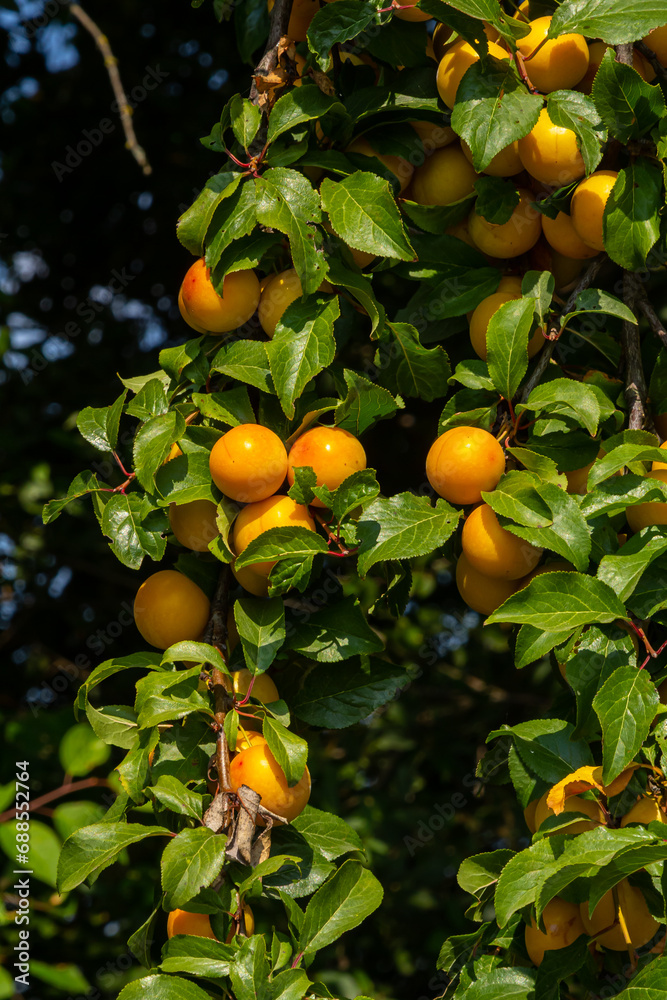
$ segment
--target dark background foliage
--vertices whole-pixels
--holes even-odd
[[[4,809],[13,798],[13,761],[29,758],[33,799],[61,786],[64,777],[57,747],[74,723],[70,704],[79,683],[100,660],[136,650],[142,645],[128,615],[139,580],[112,557],[88,506],[73,507],[46,530],[40,520],[42,502],[63,492],[79,470],[97,465],[102,479],[116,474],[75,432],[76,413],[85,405],[108,405],[120,392],[117,373],[127,376],[153,371],[159,349],[187,338],[175,301],[189,258],[174,236],[175,219],[222,162],[200,145],[231,93],[248,90],[250,67],[241,62],[232,25],[217,23],[211,6],[120,2],[86,8],[110,39],[128,95],[136,102],[134,125],[154,171],[145,177],[125,147],[107,75],[93,41],[55,0],[0,9],[0,25],[5,31],[0,111],[4,136],[0,173],[0,509],[1,627]],[[493,786],[481,791],[473,775],[489,728],[539,715],[546,695],[558,689],[546,665],[521,676],[511,667],[504,632],[478,629],[478,616],[460,607],[445,558],[420,566],[406,617],[383,625],[391,655],[407,665],[413,679],[399,699],[354,731],[312,733],[313,804],[342,815],[360,831],[375,872],[385,887],[385,902],[373,917],[317,958],[322,977],[341,996],[369,995],[380,998],[437,997],[445,985],[435,970],[439,948],[446,935],[467,929],[455,874],[462,857],[499,846],[526,846],[526,830],[508,795]],[[103,873],[96,885],[61,900],[47,882],[34,882],[33,958],[40,962],[31,995],[45,998],[78,995],[113,997],[138,970],[124,943],[158,900],[155,858],[149,843],[132,849],[119,868]],[[382,423],[364,442],[386,492],[420,488],[424,481],[423,460],[436,428],[438,404],[412,403],[393,420]],[[12,865],[7,859],[3,876],[6,969],[12,973]],[[97,691],[103,703],[131,701],[129,681],[115,679]],[[376,584],[347,581],[369,603]],[[91,774],[104,778],[117,759],[112,758]],[[9,977],[0,980],[0,997],[12,995]],[[377,281],[389,306],[391,280]],[[109,790],[99,788],[90,795],[103,805]],[[55,800],[38,818],[48,825]],[[162,919],[157,925],[158,946],[166,934]],[[132,442],[126,441],[121,454],[129,461]]]

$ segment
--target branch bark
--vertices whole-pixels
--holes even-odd
[[[270,29],[265,51],[260,61],[253,71],[253,82],[250,92],[250,100],[255,104],[259,104],[259,94],[254,77],[266,75],[277,68],[278,60],[278,51],[281,38],[287,34],[292,5],[292,0],[276,0],[270,15]],[[262,138],[262,144],[266,141]]]
[[[658,78],[667,82],[667,68],[662,64],[653,50],[642,41],[635,41],[634,46],[639,52],[652,66]]]
[[[625,396],[629,413],[628,429],[641,429],[645,422],[645,411],[647,392],[641,355],[641,344],[639,326],[624,320],[622,334],[622,342],[626,374]],[[635,288],[631,277],[626,271],[623,283],[625,304],[634,312],[635,308]]]
[[[131,118],[133,112],[126,97],[117,66],[117,60],[112,51],[106,36],[78,3],[69,3],[69,9],[72,14],[93,38],[104,59],[104,64],[108,73],[116,99],[126,140],[126,145],[145,175],[151,174],[152,170],[144,150],[138,143]]]
[[[664,347],[667,347],[667,331],[664,327],[648,298],[646,291],[643,285],[634,275],[628,274],[628,278],[632,285],[635,296],[635,301],[638,309],[642,312],[654,333],[659,337]]]

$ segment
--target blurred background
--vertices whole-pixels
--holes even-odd
[[[0,695],[4,740],[0,812],[14,801],[14,761],[29,760],[32,800],[54,793],[33,816],[32,998],[115,997],[125,983],[143,972],[125,943],[158,901],[159,876],[152,847],[134,847],[90,887],[59,898],[54,877],[59,845],[70,831],[101,816],[109,804],[108,778],[123,752],[103,745],[71,713],[75,690],[99,661],[141,648],[129,611],[140,579],[115,561],[87,503],[73,505],[47,529],[40,518],[43,502],[65,493],[71,478],[87,467],[108,475],[104,459],[77,434],[74,420],[83,405],[106,406],[120,394],[119,373],[125,377],[156,370],[160,348],[188,339],[176,305],[179,285],[191,259],[175,238],[175,221],[222,161],[200,144],[232,94],[249,88],[249,67],[238,54],[249,47],[229,23],[217,23],[213,4],[129,2],[89,3],[85,9],[107,35],[134,111],[133,124],[153,170],[146,177],[127,150],[101,53],[59,0],[0,6],[2,57],[0,185],[0,659],[3,668]],[[506,789],[480,788],[473,775],[489,729],[538,715],[559,686],[546,663],[520,675],[513,669],[506,634],[496,628],[481,630],[478,616],[460,606],[446,556],[416,568],[413,597],[399,622],[378,619],[392,657],[405,665],[412,679],[399,698],[354,730],[310,733],[314,804],[343,816],[358,830],[385,892],[384,904],[367,922],[319,955],[313,970],[340,997],[370,996],[398,1000],[438,997],[447,980],[435,970],[440,945],[449,934],[471,930],[463,915],[468,900],[455,883],[462,857],[501,846],[526,846],[527,830]],[[426,453],[435,433],[441,404],[408,401],[405,410],[377,427],[364,442],[386,492],[421,488]],[[14,996],[13,826],[0,826],[2,881],[0,999]],[[104,703],[131,703],[131,686],[120,674],[96,692]],[[391,310],[400,307],[401,284],[381,274],[376,289]],[[255,44],[261,44],[268,22],[258,0],[241,0],[256,9]],[[366,606],[372,603],[379,585],[371,578],[355,585]],[[88,782],[85,794],[58,790],[69,782]]]

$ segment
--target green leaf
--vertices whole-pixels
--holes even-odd
[[[565,630],[561,632],[546,632],[532,625],[523,625],[519,630],[516,641],[515,650],[515,668],[520,669],[531,664],[545,656],[555,647],[560,645],[568,639],[572,630]]]
[[[70,890],[81,884],[90,874],[100,871],[115,861],[116,857],[123,849],[148,837],[161,836],[169,836],[171,831],[159,826],[148,826],[118,822],[101,822],[80,829],[65,841],[58,862],[58,890],[62,893]]]
[[[191,818],[195,820],[201,820],[203,813],[203,804],[202,795],[195,793],[176,778],[171,775],[164,774],[159,777],[157,783],[149,790],[149,794],[152,798],[171,811]]]
[[[80,723],[68,729],[62,738],[59,749],[59,759],[64,772],[72,777],[80,777],[102,765],[109,759],[111,749],[95,733],[88,723]]]
[[[465,891],[475,896],[480,897],[482,890],[487,889],[491,886],[496,884],[504,867],[515,855],[514,851],[507,849],[501,849],[493,852],[480,854],[466,858],[459,868],[457,879],[459,886]]]
[[[385,327],[380,339],[374,363],[379,372],[379,379],[390,392],[412,397],[419,397],[427,401],[446,395],[447,385],[451,370],[447,354],[441,346],[426,348],[421,344],[417,328],[407,323],[388,323]]]
[[[241,382],[247,383],[266,392],[274,394],[275,390],[272,383],[269,365],[264,344],[258,341],[237,340],[228,345],[224,345],[215,355],[211,364],[211,371],[224,374]]]
[[[610,134],[622,143],[639,138],[649,131],[666,112],[665,99],[659,87],[647,84],[633,67],[616,61],[614,49],[608,49],[605,53],[594,80],[592,92],[596,107]]]
[[[590,97],[571,90],[558,90],[549,94],[547,100],[547,112],[553,124],[560,128],[566,128],[574,132],[577,138],[577,144],[583,158],[587,175],[593,172],[602,158],[602,148],[607,138],[606,122],[601,116],[599,108]]]
[[[199,410],[202,416],[217,420],[230,427],[255,422],[255,417],[246,386],[238,386],[221,392],[201,393],[193,393],[191,398],[193,403]]]
[[[130,707],[119,705],[104,706],[99,710],[90,703],[86,704],[86,716],[97,737],[105,743],[123,748],[130,749],[136,745],[138,737],[136,714]]]
[[[589,288],[580,293],[577,297],[574,310],[562,317],[561,322],[563,329],[567,326],[573,317],[587,313],[601,313],[623,319],[637,326],[637,320],[633,312],[622,302],[614,296],[602,290]]]
[[[234,958],[234,948],[217,941],[193,935],[177,935],[164,944],[161,962],[159,968],[165,973],[184,973],[191,976],[221,978],[229,975],[231,964]],[[183,982],[183,980],[169,977],[170,981],[176,983]]]
[[[336,348],[333,333],[333,326],[340,313],[337,296],[324,299],[291,302],[280,318],[273,337],[265,346],[272,378],[284,412],[289,418],[295,415],[295,401],[302,393],[307,383],[333,362]]]
[[[240,174],[229,171],[223,171],[209,179],[193,204],[178,220],[177,229],[177,237],[184,247],[196,256],[202,256],[204,251],[204,241],[210,223],[216,209],[223,199],[229,197],[236,189],[242,178]]]
[[[42,514],[43,523],[48,524],[55,520],[69,503],[91,493],[98,493],[105,490],[94,473],[86,471],[77,475],[68,488],[66,496],[61,498],[52,500],[45,504]]]
[[[266,959],[266,941],[263,935],[258,934],[243,940],[240,948],[230,969],[230,973],[233,989],[233,994],[236,1000],[268,1000],[269,965]]]
[[[199,664],[189,670],[171,671],[164,673],[152,673],[137,682],[135,708],[138,718],[139,728],[149,728],[167,722],[182,718],[193,712],[200,711],[208,715],[212,715],[208,697],[200,693],[197,689],[201,668]]]
[[[253,674],[263,673],[271,664],[286,640],[284,602],[279,598],[273,598],[268,600],[252,598],[241,598],[234,602],[234,617],[241,641],[246,665]]]
[[[334,860],[343,854],[353,851],[362,851],[363,847],[360,837],[342,818],[331,813],[325,812],[308,805],[305,809],[291,824],[293,828],[303,835],[311,847],[320,853],[329,861]]]
[[[166,533],[168,526],[166,511],[156,511],[147,497],[136,493],[127,494],[113,493],[104,507],[101,522],[102,533],[111,538],[110,547],[118,560],[131,569],[139,569],[145,555],[157,562],[162,558],[166,549]]]
[[[148,492],[154,488],[155,474],[166,458],[173,443],[181,437],[186,429],[183,416],[177,410],[172,410],[167,413],[151,418],[142,425],[135,438],[133,450],[134,456],[134,469],[138,481]]]
[[[335,491],[332,509],[334,519],[339,523],[359,506],[368,504],[378,496],[380,489],[374,472],[371,468],[355,471],[345,479]]]
[[[642,156],[619,171],[618,177],[609,195],[603,214],[603,238],[605,249],[613,261],[628,270],[640,270],[644,268],[648,253],[660,236],[660,223],[659,214],[664,206],[664,181],[661,167]]]
[[[330,256],[329,261],[329,279],[334,286],[343,288],[347,291],[357,300],[368,315],[371,321],[371,333],[375,333],[377,329],[383,327],[385,318],[384,309],[375,297],[370,280],[358,271],[347,267],[340,261]],[[336,0],[336,2],[343,2],[343,0]]]
[[[648,566],[667,550],[667,538],[659,526],[650,526],[633,535],[616,554],[604,555],[600,562],[596,576],[609,585],[618,595],[621,600],[625,601],[631,596]]]
[[[497,884],[494,901],[497,921],[500,927],[505,927],[513,914],[534,902],[541,883],[557,866],[559,856],[562,852],[565,839],[564,835],[557,835],[541,840],[516,854],[503,869]]]
[[[501,225],[508,222],[520,201],[520,197],[517,187],[509,178],[482,176],[475,183],[475,189],[478,195],[475,205],[475,213],[491,223]]]
[[[664,989],[664,978],[667,973],[667,957],[658,957],[649,965],[640,970],[623,989],[624,1000],[657,1000]]]
[[[331,51],[334,45],[342,43],[359,35],[376,16],[376,12],[373,6],[359,0],[337,0],[339,7],[335,9],[327,6],[317,11],[307,31],[308,48],[316,55],[321,69],[326,70],[329,64]]]
[[[474,196],[471,195],[457,202],[446,205],[423,205],[407,198],[401,199],[401,207],[410,220],[427,233],[441,236],[445,235],[447,228],[467,218],[474,203]]]
[[[157,652],[149,653],[144,652],[130,655],[126,657],[112,658],[98,665],[77,690],[77,699],[75,703],[75,712],[85,710],[87,697],[94,688],[104,680],[123,670],[132,669],[142,669],[146,671],[163,671],[160,662],[162,654]]]
[[[322,92],[319,87],[311,86],[301,86],[293,89],[278,99],[271,110],[267,139],[269,143],[273,142],[278,136],[294,128],[301,123],[322,117],[327,114],[332,113],[346,115],[345,107],[335,98]]]
[[[314,223],[320,223],[321,217],[319,198],[308,179],[296,171],[280,167],[268,170],[256,181],[257,191],[257,221],[264,226],[277,229],[288,237],[293,262],[299,276],[304,294],[308,295],[316,291],[326,275],[326,266],[323,256],[316,248]]]
[[[381,256],[404,260],[414,260],[415,253],[409,241],[388,182],[372,173],[359,171],[338,182],[325,178],[321,185],[322,206],[328,214],[333,229],[350,247]],[[351,0],[338,0],[338,2],[351,2]]]
[[[325,540],[315,532],[303,527],[295,527],[289,526],[272,528],[264,532],[251,542],[236,559],[235,565],[239,569],[257,562],[266,561],[279,561],[297,556],[304,558],[311,557],[319,553],[326,553],[328,549]]]
[[[665,13],[661,3],[654,0],[628,0],[620,12],[616,0],[566,0],[557,9],[548,32],[548,38],[555,38],[564,33],[576,32],[592,38],[599,38],[612,45],[635,41],[645,35],[654,28],[665,24]]]
[[[236,94],[231,100],[229,106],[231,118],[231,126],[237,142],[247,151],[254,139],[261,123],[261,111],[253,102]]]
[[[541,96],[529,94],[520,80],[513,61],[490,58],[475,62],[466,72],[457,90],[456,101],[452,114],[452,128],[470,147],[474,168],[479,172],[484,171],[496,155],[510,144],[528,134],[537,122],[543,103]]]
[[[533,1000],[535,993],[535,981],[537,974],[537,970],[515,966],[511,968],[499,968],[482,974],[469,985],[465,992],[466,1000],[511,1000]]]
[[[568,416],[584,426],[591,436],[596,436],[600,417],[600,405],[596,394],[590,387],[571,379],[557,378],[550,382],[540,384],[533,389],[525,404],[519,404],[516,409],[518,413],[526,409],[539,413],[546,412],[550,414]]]
[[[90,825],[101,820],[105,812],[104,807],[94,802],[81,800],[61,803],[55,807],[52,818],[55,829],[63,841],[73,833],[82,827]]]
[[[209,886],[220,873],[225,854],[226,837],[204,826],[193,829],[184,829],[168,843],[163,853],[161,863],[161,882],[164,895],[163,905],[168,911],[181,907],[195,896],[201,888]]]
[[[540,575],[534,578],[529,585],[510,597],[504,604],[487,619],[487,623],[506,621],[519,624],[529,624],[551,631],[564,631],[581,625],[610,622],[618,618],[627,619],[627,613],[623,604],[609,586],[601,581],[581,573],[557,572]]]
[[[603,783],[607,784],[614,780],[635,757],[647,736],[659,704],[659,697],[649,674],[632,666],[624,666],[616,670],[605,682],[592,702],[602,728],[603,758]]]
[[[312,659],[329,663],[342,661],[353,656],[381,652],[383,648],[383,643],[379,636],[371,629],[357,600],[351,596],[334,603],[329,602],[322,608],[312,613],[294,612],[292,617],[297,619],[291,625],[287,647]]]
[[[439,498],[433,508],[428,498],[416,496],[410,493],[401,493],[387,499],[379,498],[367,507],[358,523],[360,543],[358,558],[358,571],[363,578],[376,563],[385,560],[406,559],[428,554],[447,540],[456,529],[461,513]]]
[[[345,932],[357,926],[380,905],[383,895],[382,887],[375,877],[357,861],[348,861],[318,890],[309,902],[299,940],[299,949],[307,957],[314,955],[317,951],[336,940]]]
[[[491,733],[488,738],[511,737],[519,755],[525,765],[536,775],[552,785],[568,775],[579,767],[594,763],[589,745],[584,739],[574,739],[574,727],[569,723],[559,719],[544,719],[519,724],[512,727],[504,727]]]
[[[354,371],[346,369],[343,376],[348,389],[347,397],[343,398],[335,411],[335,421],[336,425],[350,431],[358,437],[378,420],[391,416],[399,409],[403,409],[404,405],[400,397],[396,398],[387,390],[374,384]],[[337,3],[345,0],[336,0]]]
[[[308,756],[308,745],[306,741],[292,732],[276,720],[266,715],[263,722],[262,732],[267,741],[269,749],[287,778],[288,785],[292,787],[300,780],[303,775]]]
[[[488,354],[487,360],[490,376],[497,391],[506,399],[512,399],[528,367],[528,358],[527,347],[533,323],[535,301],[530,296],[504,303],[494,313],[488,325],[486,338]]]
[[[153,974],[133,981],[125,986],[118,995],[117,1000],[210,1000],[210,994],[193,983],[180,977],[158,974]]]
[[[164,383],[158,378],[153,377],[143,385],[128,404],[126,409],[128,414],[134,416],[143,421],[168,412],[168,401]]]
[[[292,704],[295,713],[300,719],[313,725],[335,729],[345,728],[367,717],[371,712],[390,701],[407,678],[403,669],[373,657],[368,662],[353,660],[344,662],[336,671],[316,668],[307,675]]]
[[[30,863],[25,866],[32,871],[34,877],[47,885],[55,887],[61,843],[59,838],[53,829],[31,817],[29,835],[29,853],[20,857],[26,857]],[[17,821],[12,819],[3,823],[0,827],[0,846],[12,864],[12,869],[21,867],[17,862]]]
[[[248,237],[255,228],[257,219],[256,215],[257,201],[256,189],[252,180],[246,180],[243,184],[239,185],[230,197],[224,200],[217,208],[207,232],[205,262],[211,270],[211,281],[218,294],[223,294],[224,279],[227,271],[226,263],[220,267],[221,256],[235,241]]]
[[[117,447],[119,423],[127,393],[126,389],[111,406],[99,408],[87,407],[78,413],[76,422],[78,430],[87,441],[100,451],[111,452]]]

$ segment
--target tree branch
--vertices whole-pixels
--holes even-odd
[[[131,119],[132,111],[124,91],[117,65],[117,60],[112,52],[107,38],[97,25],[82,8],[78,3],[69,3],[69,9],[72,14],[91,35],[104,58],[104,64],[107,70],[117,102],[122,125],[126,139],[126,145],[145,175],[151,174],[152,170],[144,150],[138,143]]]
[[[250,92],[250,100],[255,104],[259,103],[259,93],[256,82],[256,77],[261,77],[267,75],[276,69],[278,64],[278,52],[281,39],[287,35],[292,5],[292,0],[276,0],[270,15],[270,30],[264,54],[253,72],[253,82]],[[262,138],[261,145],[263,146],[265,139]],[[260,133],[265,130],[260,129]]]
[[[35,811],[50,802],[67,795],[87,788],[98,787],[111,787],[107,779],[94,777],[81,780],[77,782],[70,782],[34,800],[28,805],[31,812]],[[15,816],[17,811],[15,807],[0,814],[0,823],[3,823]]]
[[[655,52],[650,48],[642,40],[634,42],[634,46],[645,59],[650,63],[654,70],[657,77],[667,82],[667,68],[662,65]]]
[[[622,343],[624,355],[626,375],[625,396],[629,411],[629,419],[628,426],[630,430],[643,428],[645,421],[645,408],[647,392],[641,356],[641,346],[639,326],[624,320],[622,331]],[[635,310],[635,288],[631,277],[626,271],[623,282],[624,302],[634,313]]]
[[[667,333],[652,305],[649,300],[643,285],[634,275],[628,274],[628,278],[633,287],[636,305],[642,312],[654,333],[659,337],[664,347],[667,347]]]
[[[615,47],[616,57],[616,62],[632,66],[633,62],[633,43],[623,43]]]

